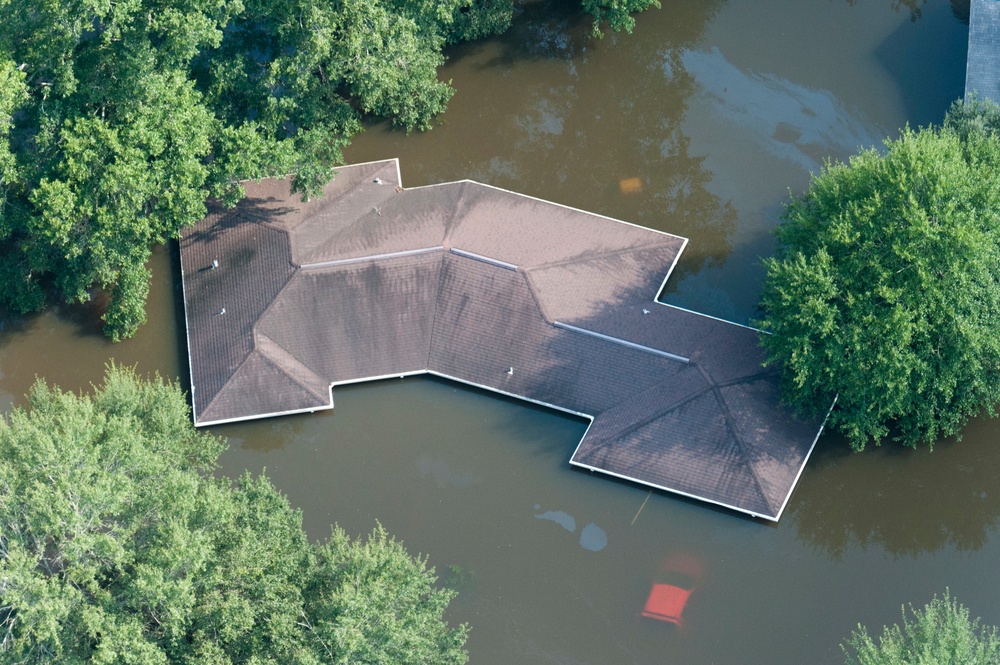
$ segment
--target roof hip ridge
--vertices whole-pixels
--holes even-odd
[[[777,510],[765,492],[755,465],[754,461],[749,453],[752,446],[746,442],[736,425],[735,420],[723,395],[720,390],[720,386],[706,369],[700,363],[692,362],[708,383],[709,387],[720,407],[726,422],[726,426],[732,434],[746,462],[746,467],[749,471],[758,492],[765,505],[773,512],[777,512]]]

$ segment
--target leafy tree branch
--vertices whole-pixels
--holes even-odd
[[[993,665],[1000,661],[1000,639],[996,627],[981,625],[980,618],[970,619],[970,611],[952,598],[947,589],[941,598],[935,595],[932,601],[920,609],[910,609],[909,617],[904,607],[901,626],[897,624],[885,628],[876,642],[860,624],[853,633],[846,646],[841,644],[848,665],[903,665],[920,663],[930,665]]]

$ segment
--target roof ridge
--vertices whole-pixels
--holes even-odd
[[[424,365],[429,372],[431,368],[431,359],[436,335],[437,319],[441,296],[444,286],[445,262],[450,253],[446,251],[441,251],[440,264],[438,275],[438,280],[437,291],[433,301],[433,309],[429,329],[426,359]]]
[[[263,223],[253,217],[248,223],[261,225],[270,232],[280,234],[287,250],[280,261],[286,260],[291,269],[284,283],[276,289],[270,302],[260,312],[257,316],[248,318],[245,325],[252,329],[260,319],[275,303],[279,294],[286,288],[299,269],[292,261],[291,238],[286,230],[279,227]],[[204,408],[198,411],[193,394],[191,400],[196,423],[202,421],[198,414],[207,412],[222,392],[253,352],[253,343],[251,339],[248,349],[232,371],[228,372]],[[189,368],[192,373],[192,390],[196,390],[198,386],[194,382],[194,377],[190,346],[192,342],[187,301],[187,285],[183,284],[185,302],[184,317],[185,322],[187,342],[189,346],[188,355]],[[200,231],[192,229],[192,234],[181,238],[179,243],[199,243],[203,240],[195,237]],[[239,205],[224,212],[224,216],[247,214],[247,209],[243,209]],[[187,281],[183,272],[184,262],[182,248],[181,253],[181,282]],[[214,228],[224,218],[220,216],[209,228]],[[218,233],[225,235],[229,229],[225,228]],[[205,268],[196,272],[204,272]],[[224,305],[221,312],[225,312]]]
[[[300,266],[291,261],[291,257],[289,257],[293,270],[283,285],[275,293],[268,306],[264,308],[256,318],[249,322],[250,329],[252,334],[256,331],[259,324],[279,302],[279,298],[285,290],[287,290],[293,280],[302,270]]]
[[[330,249],[338,246],[344,233],[348,233],[359,224],[365,224],[374,214],[381,217],[383,205],[402,191],[402,187],[390,187],[388,183],[379,183],[372,187],[361,177],[351,184],[343,191],[333,196],[319,209],[298,224],[296,228],[307,224],[311,221],[318,219],[327,225],[331,218],[350,210],[356,200],[362,200],[365,205],[358,205],[355,215],[347,214],[340,218],[341,224],[332,232],[314,246],[303,252],[303,256],[295,256],[293,250],[293,259],[300,259],[303,264],[325,262],[316,259],[327,254]],[[377,173],[387,168],[388,164],[383,164],[381,168],[368,172]],[[379,194],[371,194],[374,190]],[[381,180],[376,176],[375,181]]]
[[[297,369],[312,377],[319,383],[329,386],[329,382],[310,368],[290,351],[255,326],[253,330],[254,344],[253,352],[257,352],[291,380],[311,394],[320,399],[326,399],[330,395],[319,393],[286,369],[285,362],[275,356],[271,351],[276,350],[287,356],[287,362],[294,363]],[[273,349],[265,349],[258,343],[258,339],[262,339],[273,345]]]
[[[259,323],[271,310],[279,301],[279,297],[289,286],[294,277],[299,272],[300,268],[291,262],[291,257],[289,253],[289,262],[293,269],[284,283],[275,293],[269,304],[254,318],[249,321],[248,325],[252,335],[257,331],[257,327]],[[226,389],[232,380],[256,350],[256,344],[251,337],[251,345],[249,350],[244,357],[231,373],[230,372],[212,398],[202,411],[202,413],[208,412],[217,399]],[[202,419],[197,417],[196,422]]]
[[[360,177],[355,176],[353,180],[346,188],[329,199],[326,207],[332,207],[336,204],[342,201],[350,195],[358,193],[358,191],[364,183],[364,175]],[[390,165],[391,160],[388,162],[370,162],[359,165],[351,165],[352,169],[359,173],[376,173],[383,170]],[[339,170],[330,183],[332,183],[341,172]],[[325,190],[322,197],[326,197]]]
[[[465,180],[459,182],[459,193],[455,200],[450,214],[444,225],[444,234],[441,241],[442,245],[447,248],[451,237],[458,225],[456,218],[461,205],[465,199],[468,188],[472,181]],[[447,184],[455,184],[453,183],[445,183],[440,186]]]
[[[712,386],[710,382],[705,387],[677,399],[662,408],[655,409],[649,417],[634,422],[627,427],[616,431],[616,437],[633,433],[655,421],[667,414],[687,404],[712,391]],[[674,379],[676,374],[663,379],[640,392],[629,396],[609,407],[594,417],[595,422],[605,413],[628,402],[635,402],[642,396],[659,388],[665,383]]]
[[[726,401],[720,390],[720,385],[716,383],[707,370],[699,363],[691,362],[703,376],[709,384],[710,389],[719,405],[725,419],[727,428],[730,430],[740,449],[755,485],[764,503],[774,512],[775,508],[764,490],[755,465],[749,453],[751,446],[745,441],[738,428]]]
[[[525,268],[525,272],[532,272],[545,269],[564,266],[582,262],[590,262],[597,258],[601,258],[659,247],[665,244],[662,239],[656,239],[658,240],[638,245],[631,245],[626,247],[615,249],[611,249],[596,253],[553,261],[548,263],[538,264]]]
[[[532,282],[529,278],[529,276],[526,271],[520,269],[517,271],[521,276],[523,281],[542,319],[548,324],[553,325],[555,321],[545,310]]]
[[[251,356],[255,353],[255,349],[251,348],[237,365],[235,369],[231,372],[226,380],[225,380],[212,398],[201,412],[202,416],[211,410],[212,406],[219,398],[231,385],[231,381],[247,362]]]

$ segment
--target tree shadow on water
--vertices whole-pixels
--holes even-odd
[[[489,40],[499,47],[497,54],[483,63],[480,68],[508,67],[518,62],[573,58],[588,42],[589,19],[576,0],[545,0],[541,2],[525,3],[515,7],[514,18],[510,28]],[[448,54],[449,58],[460,58],[482,48],[482,41],[463,43],[451,48]]]
[[[593,17],[584,10],[578,0],[538,0],[527,2],[515,2],[514,17],[510,28],[501,34],[487,39],[461,43],[450,47],[445,54],[450,59],[460,59],[481,51],[487,45],[495,47],[497,53],[480,64],[481,69],[509,67],[520,62],[533,62],[549,60],[567,60],[579,57],[592,50],[603,48],[621,49],[625,47],[643,49],[650,46],[657,48],[684,48],[695,44],[702,36],[721,6],[725,4],[724,0],[697,0],[693,2],[672,3],[658,10],[652,7],[635,15],[637,31],[655,34],[655,39],[613,31],[604,23],[604,39],[596,39],[591,34]],[[682,15],[681,19],[670,19],[675,14]]]
[[[6,307],[0,307],[0,350],[19,338],[32,334],[37,327],[46,325],[46,319],[53,319],[69,326],[74,337],[98,339],[103,338],[103,316],[109,297],[102,291],[96,289],[92,292],[90,301],[83,303],[68,303],[58,300],[54,296],[49,298],[44,308],[39,311],[22,314]]]
[[[532,457],[557,457],[561,465],[566,463],[586,431],[590,421],[582,417],[516,397],[499,393],[451,379],[432,375],[403,379],[414,383],[414,389],[431,388],[464,392],[466,398],[495,400],[498,406],[487,409],[492,418],[488,426],[495,438],[520,442],[528,447],[526,452]]]
[[[964,13],[961,2],[953,2],[950,11],[942,7],[931,8],[920,22],[900,24],[875,50],[875,58],[894,83],[905,106],[907,117],[913,127],[940,122],[953,100],[963,95],[965,79],[968,41],[968,29],[967,6]],[[914,53],[920,53],[925,66],[913,67]]]

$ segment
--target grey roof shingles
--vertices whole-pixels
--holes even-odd
[[[965,91],[966,97],[975,92],[980,98],[986,98],[1000,103],[1000,0],[972,0],[970,8],[970,25]]]
[[[246,184],[247,196],[232,212],[217,208],[182,237],[181,248],[195,423],[202,425],[331,408],[333,385],[391,376],[432,373],[589,417],[593,420],[570,463],[777,521],[822,428],[819,420],[799,421],[778,403],[776,374],[762,369],[756,331],[653,301],[687,243],[685,239],[469,181],[403,190],[396,160],[343,167],[321,198],[303,203],[290,193],[287,179]]]

